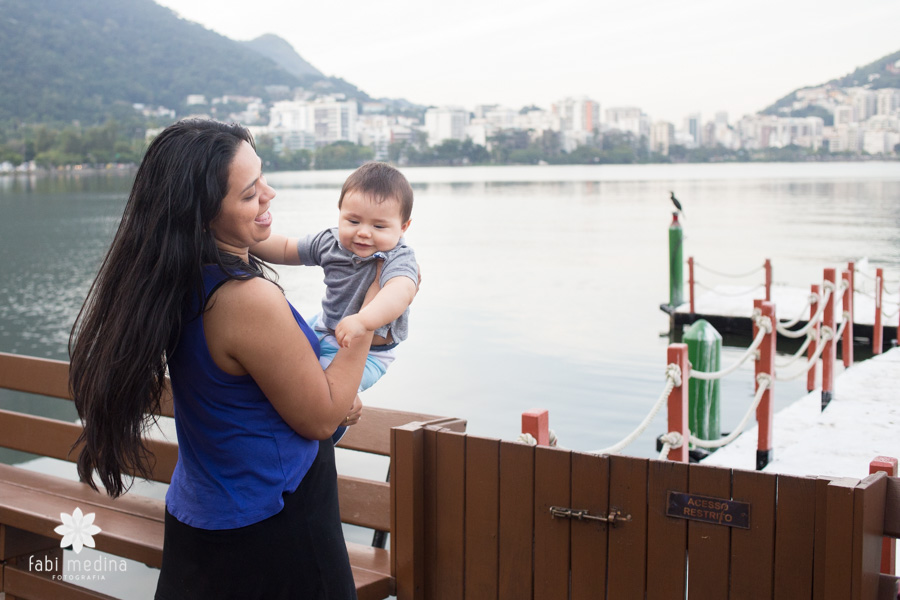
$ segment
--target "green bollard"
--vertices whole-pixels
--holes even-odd
[[[703,380],[691,378],[689,385],[689,427],[692,434],[701,439],[708,440],[716,440],[721,437],[720,424],[719,380]],[[682,337],[688,348],[688,358],[693,370],[711,372],[720,370],[720,360],[722,337],[710,323],[701,319],[692,324]]]
[[[683,302],[683,267],[684,263],[683,254],[683,235],[682,228],[679,222],[677,212],[673,212],[673,219],[669,229],[669,242],[670,298],[669,305],[674,308],[680,306]]]

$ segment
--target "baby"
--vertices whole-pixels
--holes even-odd
[[[401,172],[386,163],[368,162],[352,173],[343,185],[338,204],[339,226],[299,239],[274,235],[250,249],[253,254],[268,262],[282,264],[318,265],[324,268],[326,292],[322,302],[322,312],[309,321],[320,337],[321,355],[320,362],[324,368],[328,366],[341,346],[345,347],[368,330],[375,332],[359,391],[369,388],[385,373],[395,356],[394,348],[408,336],[408,308],[416,293],[418,282],[418,268],[413,250],[405,244],[402,237],[410,225],[413,200],[412,188]],[[381,289],[365,308],[361,308],[366,291],[373,280],[379,258],[384,260],[380,278]]]

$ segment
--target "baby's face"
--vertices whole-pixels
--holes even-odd
[[[346,249],[363,258],[369,257],[379,251],[386,252],[394,248],[410,224],[410,221],[402,222],[400,213],[401,205],[398,200],[388,200],[379,203],[371,200],[365,193],[351,191],[345,195],[340,209],[339,224],[339,243]]]

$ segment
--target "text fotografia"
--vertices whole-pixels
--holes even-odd
[[[668,491],[667,516],[747,529],[749,528],[749,519],[750,507],[749,503],[742,502],[726,499],[713,498],[677,492]]]
[[[113,573],[125,572],[127,568],[126,559],[117,559],[101,556],[93,559],[81,558],[71,558],[61,561],[59,557],[37,556],[31,555],[28,560],[28,571],[50,575],[52,580],[67,581],[102,581],[106,579],[106,575]],[[65,569],[60,568],[64,565]]]

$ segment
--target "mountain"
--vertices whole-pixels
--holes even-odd
[[[780,99],[770,106],[760,112],[764,114],[778,114],[783,113],[785,109],[789,109],[797,97],[798,91],[829,85],[833,87],[866,87],[870,89],[893,88],[900,88],[900,50],[856,69],[851,73],[819,85],[800,88]]]
[[[274,34],[265,34],[249,41],[241,43],[260,54],[269,58],[285,70],[299,78],[311,77],[325,78],[324,74],[302,58],[288,42]]]
[[[0,38],[3,48],[0,60],[0,123],[80,121],[85,124],[101,123],[111,114],[130,110],[133,103],[171,108],[183,115],[188,94],[202,94],[209,98],[229,94],[272,98],[270,86],[305,87],[321,92],[338,91],[366,101],[369,96],[341,79],[327,78],[301,58],[280,38],[245,43],[237,42],[177,16],[173,11],[148,0],[0,0]]]

